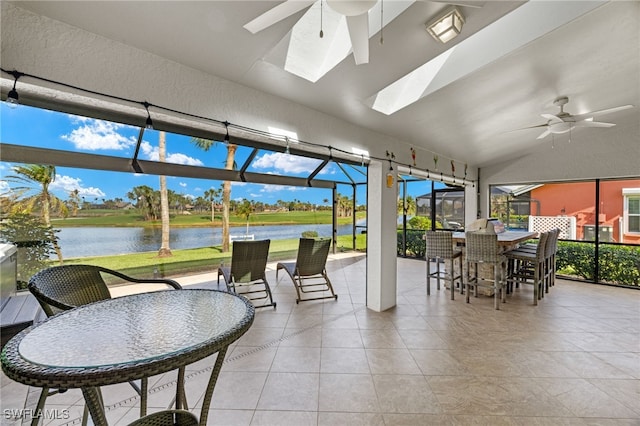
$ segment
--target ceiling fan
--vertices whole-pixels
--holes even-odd
[[[536,138],[541,140],[550,134],[563,134],[577,127],[599,127],[606,128],[616,126],[612,123],[594,121],[593,116],[598,115],[609,114],[615,112],[624,110],[633,107],[633,105],[625,105],[612,108],[574,115],[564,111],[564,106],[569,102],[568,97],[564,96],[554,100],[554,105],[559,106],[561,111],[557,114],[540,114],[543,118],[547,119],[547,123],[529,127],[523,129],[540,128],[545,128],[544,132]]]
[[[369,63],[369,25],[368,12],[377,4],[379,0],[323,0],[332,10],[346,17],[348,29],[356,65]],[[245,29],[255,34],[316,3],[319,0],[286,0],[244,25]],[[472,7],[481,7],[481,5],[475,4],[471,1],[420,0],[415,1],[428,1]]]

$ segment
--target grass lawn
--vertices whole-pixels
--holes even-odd
[[[144,221],[141,215],[135,210],[92,210],[83,212],[76,217],[51,219],[53,227],[93,226],[101,227],[108,226],[140,226],[161,227],[161,221]],[[302,211],[255,213],[249,217],[249,225],[322,224],[332,224],[332,211],[322,210],[324,211]],[[215,222],[211,222],[211,214],[207,212],[186,215],[172,214],[170,219],[171,227],[202,227],[221,226],[221,217],[218,212],[215,217]],[[246,221],[242,216],[230,215],[230,226],[246,226]],[[352,217],[338,218],[338,225],[352,223]],[[356,218],[361,219],[366,217],[364,212],[356,212]]]
[[[116,270],[135,277],[172,276],[183,274],[208,271],[215,272],[220,264],[230,265],[231,253],[221,253],[221,246],[215,246],[190,249],[172,250],[173,257],[157,258],[157,252],[149,252],[119,255],[75,258],[65,260],[64,264],[92,264]],[[295,259],[298,246],[298,239],[288,239],[286,240],[272,240],[270,246],[269,261]],[[351,236],[339,236],[336,251],[350,251],[352,246]],[[356,250],[366,250],[366,235],[359,234],[356,239]],[[54,260],[52,266],[58,264]]]

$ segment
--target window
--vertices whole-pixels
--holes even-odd
[[[624,197],[624,225],[625,223],[624,231],[627,233],[640,233],[640,188],[624,188],[622,192]]]

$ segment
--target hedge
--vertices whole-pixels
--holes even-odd
[[[640,247],[600,244],[599,249],[599,282],[631,286],[640,286]],[[586,243],[559,241],[556,259],[556,264],[558,272],[578,276],[586,280],[593,281],[595,277],[595,244]]]

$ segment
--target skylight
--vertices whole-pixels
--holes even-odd
[[[464,40],[455,46],[381,90],[366,101],[371,108],[388,115],[392,114],[467,75],[571,21],[605,3],[604,1],[582,2],[538,2],[530,1]]]
[[[269,62],[282,67],[289,72],[312,82],[316,82],[351,54],[352,50],[351,42],[345,16],[334,11],[324,3],[322,10],[322,27],[324,36],[320,39],[320,1],[316,1],[305,13],[293,27],[286,37],[278,43],[265,59]],[[384,4],[384,26],[388,25],[415,1],[394,1]],[[380,2],[369,11],[369,38],[380,31]]]

